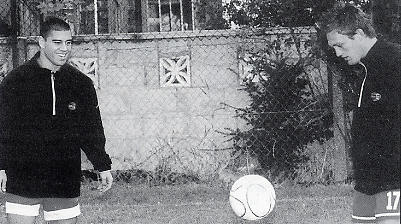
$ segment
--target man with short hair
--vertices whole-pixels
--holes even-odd
[[[101,183],[98,190],[104,192],[111,188],[113,178],[110,171],[111,167],[111,159],[105,151],[105,138],[96,93],[91,79],[67,63],[71,54],[72,44],[72,34],[69,24],[60,19],[51,17],[42,24],[39,40],[40,51],[28,62],[10,72],[1,83],[0,88],[0,184],[2,192],[6,191],[6,210],[8,223],[33,224],[39,213],[40,205],[44,208],[44,219],[52,223],[76,223],[80,212],[78,200],[80,193],[81,169],[81,148],[93,165],[100,173]]]
[[[356,99],[352,124],[352,143],[350,155],[353,165],[355,184],[355,191],[352,220],[356,223],[400,223],[400,171],[401,117],[401,45],[390,43],[378,38],[368,15],[355,6],[348,4],[344,4],[330,10],[323,18],[317,27],[326,35],[328,45],[333,48],[337,56],[343,59],[351,66],[359,66],[364,72],[349,86],[356,86]]]

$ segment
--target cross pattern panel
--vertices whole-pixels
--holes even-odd
[[[1,82],[8,72],[8,62],[4,60],[2,60],[4,61],[0,60],[0,82]]]
[[[95,89],[99,89],[99,85],[98,66],[98,62],[97,58],[71,58],[69,62],[72,65],[78,69],[83,73],[92,79]]]
[[[191,85],[190,68],[190,57],[187,55],[173,58],[160,58],[160,87],[188,87]]]

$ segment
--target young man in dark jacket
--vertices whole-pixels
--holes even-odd
[[[400,223],[400,159],[401,127],[401,46],[384,41],[377,37],[369,17],[359,9],[351,5],[343,5],[332,10],[319,26],[326,35],[329,46],[333,48],[337,56],[342,58],[350,65],[360,67],[363,72],[352,85],[357,87],[355,92],[357,101],[354,109],[352,127],[352,138],[351,157],[353,164],[355,183],[355,192],[352,221],[359,223]]]
[[[98,189],[103,192],[109,190],[112,184],[111,161],[105,150],[105,137],[99,110],[97,97],[91,79],[67,63],[71,53],[72,35],[69,25],[62,20],[55,18],[49,18],[41,27],[41,35],[39,39],[40,51],[28,62],[10,72],[0,85],[0,178],[1,190],[6,193],[6,207],[7,219],[9,223],[33,223],[42,204],[44,212],[44,218],[49,221],[60,223],[76,223],[80,212],[78,201],[80,194],[81,164],[81,148],[95,167],[100,172],[101,184]]]

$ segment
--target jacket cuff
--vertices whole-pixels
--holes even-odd
[[[111,169],[111,164],[102,164],[104,165],[100,165],[94,166],[95,170],[97,170],[99,172],[110,171]]]

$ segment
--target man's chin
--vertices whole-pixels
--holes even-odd
[[[58,66],[62,66],[66,63],[67,63],[68,60],[58,60],[55,64]]]
[[[359,63],[360,62],[352,61],[347,61],[348,65],[355,65]]]

